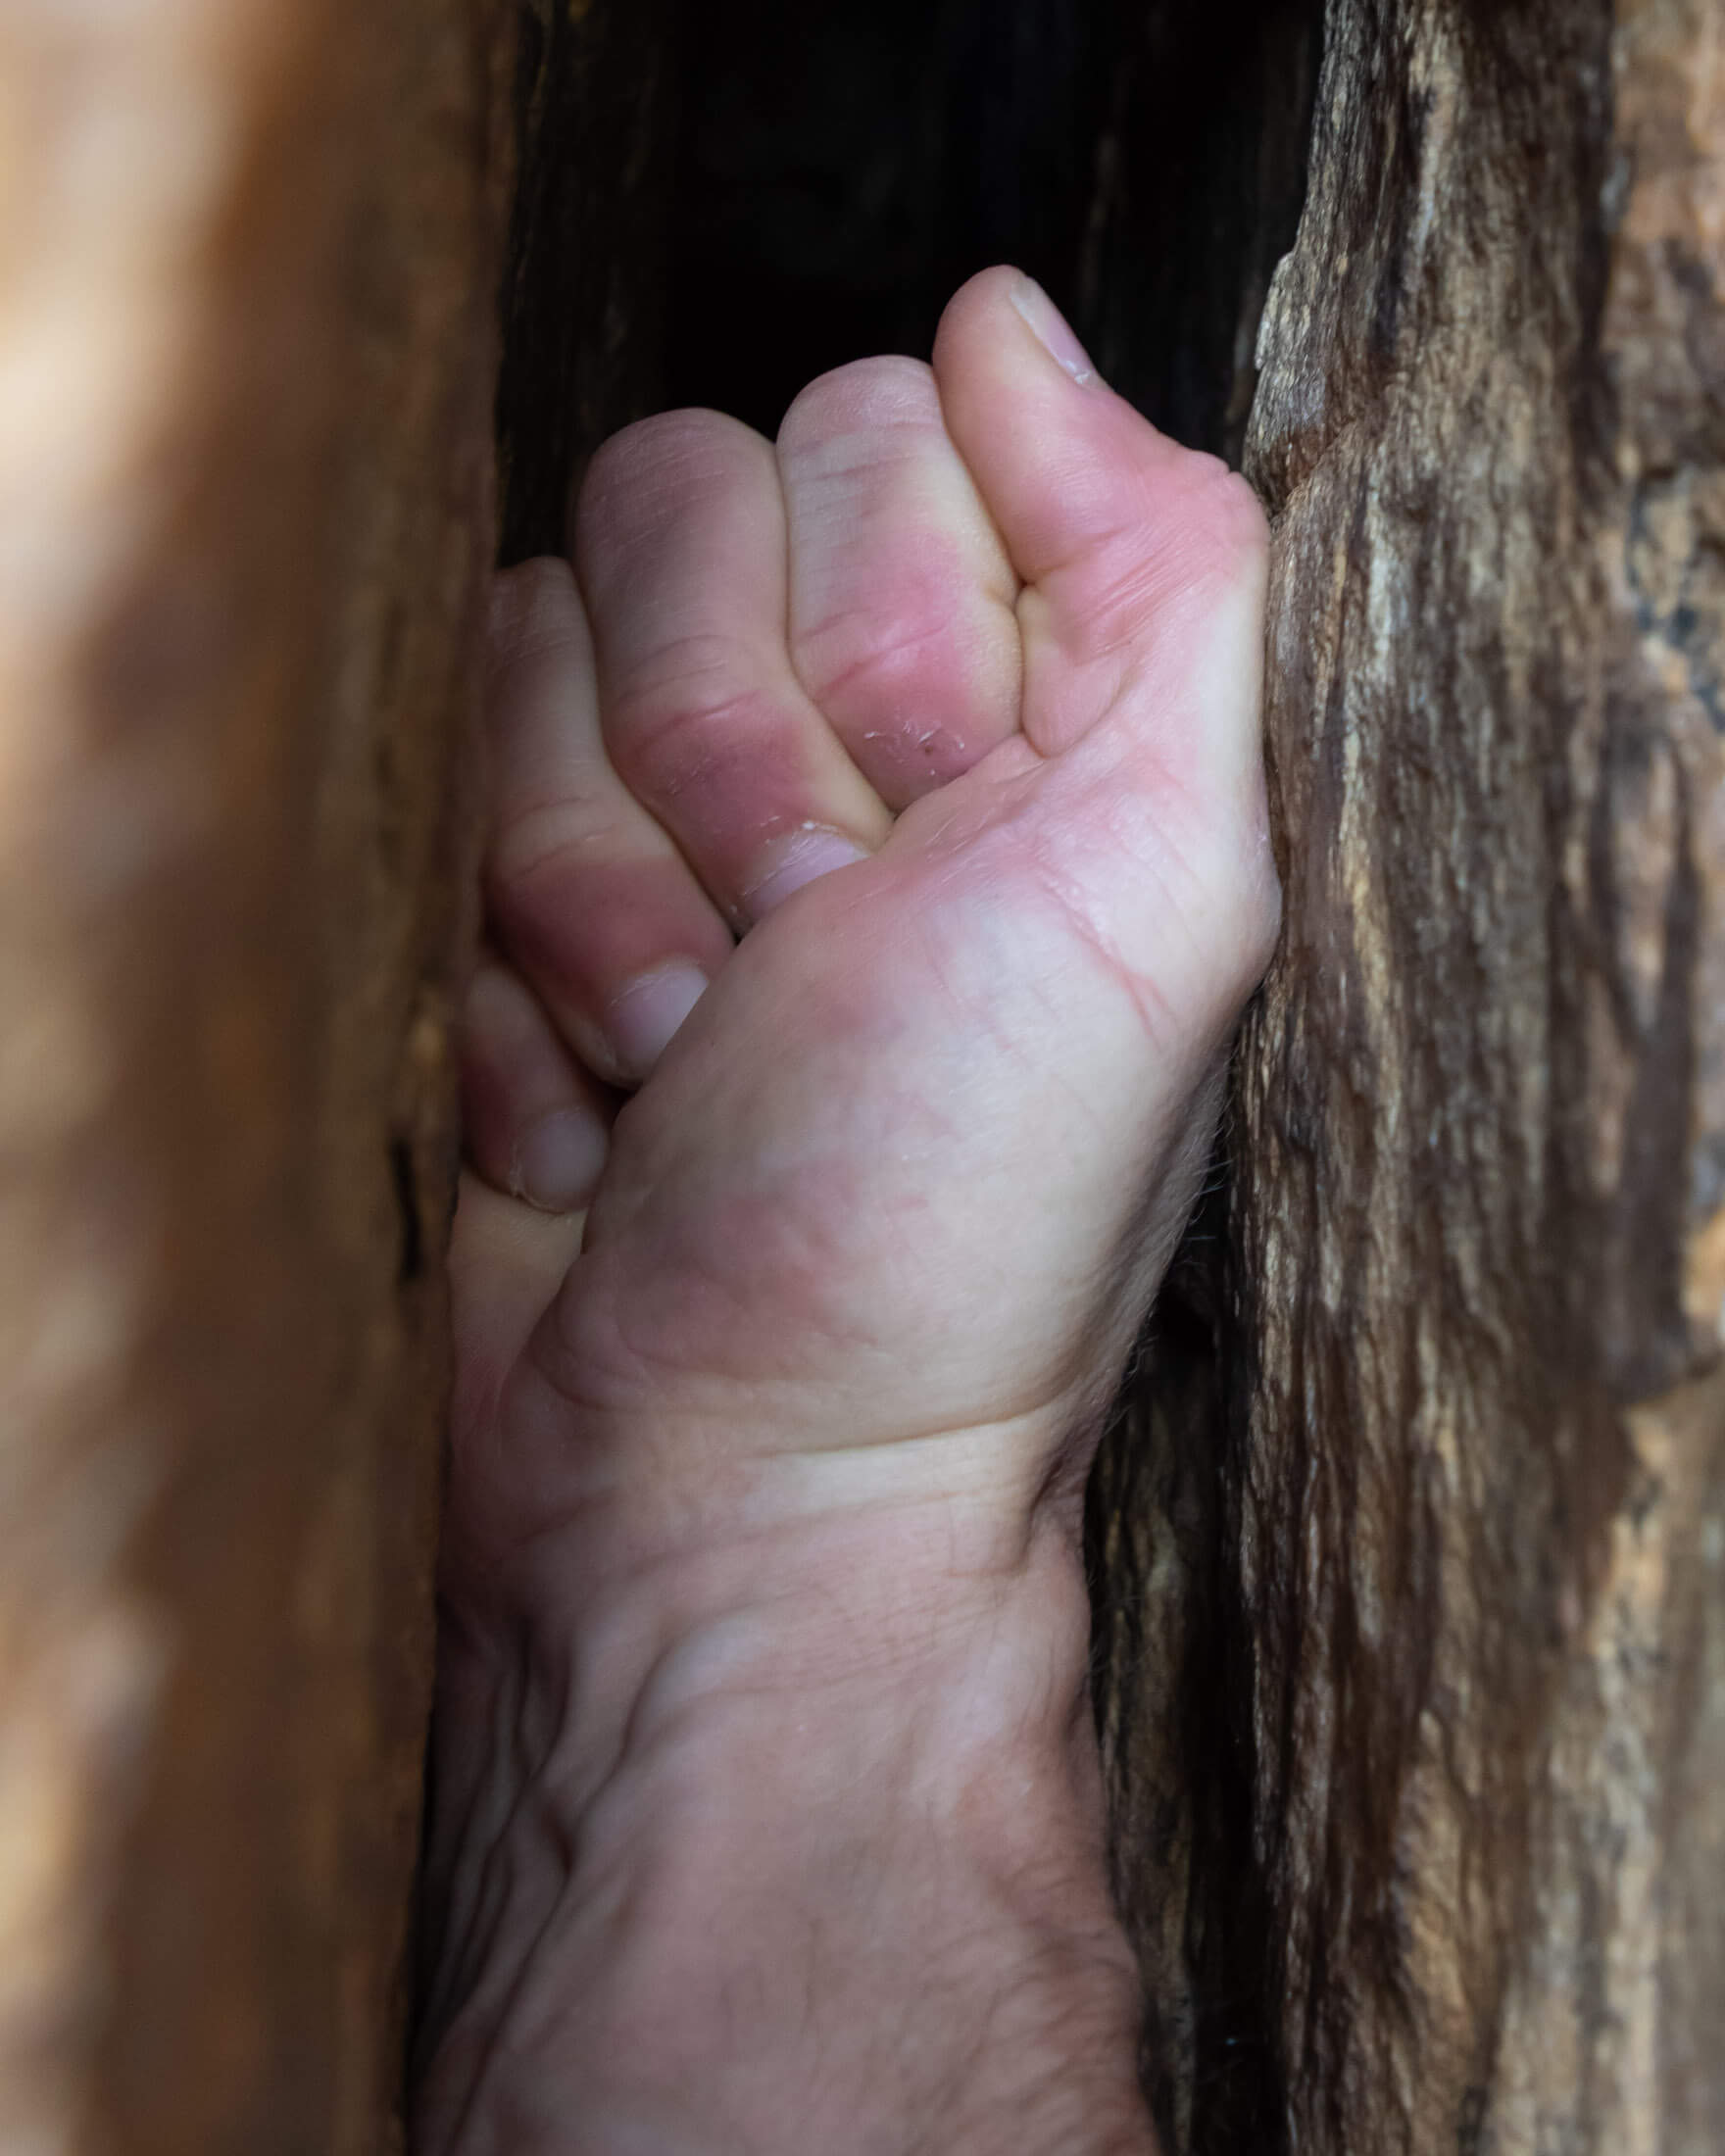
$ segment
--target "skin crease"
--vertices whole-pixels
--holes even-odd
[[[1145,2153],[1153,2141],[1135,2082],[1137,1981],[1108,1891],[1078,1526],[1083,1483],[1107,1402],[1199,1186],[1233,1030],[1277,928],[1258,736],[1266,536],[1245,483],[1159,436],[1100,382],[1040,290],[1004,269],[966,284],[945,315],[932,363],[865,361],[811,385],[771,445],[717,414],[668,414],[620,435],[596,458],[571,515],[571,563],[529,563],[500,578],[493,625],[486,950],[462,1043],[468,1155],[455,1247],[457,1347],[412,2132],[417,2156],[942,2151]]]

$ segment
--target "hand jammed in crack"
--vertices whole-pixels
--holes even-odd
[[[713,413],[676,413],[629,429],[594,462],[575,514],[574,567],[540,560],[500,580],[489,705],[493,821],[484,880],[491,953],[472,991],[464,1054],[470,1159],[456,1235],[458,1361],[425,1890],[427,1974],[413,2120],[419,2156],[1103,2155],[1153,2146],[1135,2082],[1136,1978],[1107,1888],[1078,1530],[1083,1478],[1132,1337],[1196,1194],[1236,1016],[1264,965],[1278,916],[1257,738],[1265,531],[1246,483],[1161,437],[1100,382],[1041,290],[1003,269],[972,279],[947,310],[930,368],[892,358],[846,367],[803,393],[773,445]]]

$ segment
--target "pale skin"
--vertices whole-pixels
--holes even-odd
[[[1207,1162],[1230,1041],[1278,925],[1258,738],[1266,532],[1245,482],[1160,436],[1099,381],[1041,291],[1004,269],[971,280],[947,309],[932,363],[862,362],[811,386],[771,444],[715,414],[673,413],[617,436],[591,466],[572,516],[572,564],[532,562],[499,580],[488,705],[487,950],[464,1026],[468,1155],[454,1250],[458,1347],[425,1886],[426,1983],[412,2122],[416,2156],[1145,2156],[1155,2145],[1135,2081],[1138,1982],[1108,1892],[1078,1524],[1083,1482],[1105,1410]]]

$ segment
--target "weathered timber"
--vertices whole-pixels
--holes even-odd
[[[1266,2022],[1290,2145],[1308,2151],[1640,2151],[1690,2156],[1717,2148],[1725,2094],[1725,39],[1707,0],[1334,0],[1302,232],[1270,297],[1249,464],[1277,514],[1269,736],[1288,897],[1285,946],[1240,1062],[1221,1510],[1255,1782],[1245,1889],[1267,1904]]]
[[[6,107],[0,364],[0,2148],[47,2152],[374,2152],[389,2142],[399,1970],[417,1826],[444,1331],[439,1256],[454,1169],[447,1038],[472,788],[457,785],[489,539],[499,66],[490,0],[159,0],[144,9],[25,0],[0,25]]]

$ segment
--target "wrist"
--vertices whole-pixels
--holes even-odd
[[[445,1579],[444,1681],[513,1694],[512,1713],[535,1732],[530,1747],[546,1800],[570,1813],[589,1801],[596,1779],[674,1742],[711,1756],[757,1747],[764,1727],[795,1717],[801,1751],[853,1757],[845,1782],[867,1781],[869,1759],[891,1749],[900,1774],[980,1837],[991,1822],[986,1793],[1010,1780],[1028,1801],[1093,1810],[1100,1838],[1100,1798],[1090,1807],[1096,1749],[1087,1692],[1090,1614],[1075,1525],[1051,1511],[1013,1522],[961,1519],[935,1497],[817,1509],[777,1487],[713,1502],[628,1489],[579,1502],[561,1530],[518,1546],[512,1560]],[[775,1773],[796,1779],[797,1757],[754,1754],[764,1797]]]
[[[651,2028],[657,2084],[709,2088],[726,2061],[678,2055],[683,2031],[722,2029],[738,1992],[761,1999],[748,2050],[770,2059],[767,2025],[795,2022],[817,1993],[823,2015],[856,1989],[860,2025],[884,1981],[867,1963],[890,1938],[942,1959],[941,1969],[902,1972],[906,1997],[924,1995],[931,1973],[958,2019],[978,2017],[965,2123],[945,2145],[1059,2150],[1150,2147],[1131,2077],[1137,1978],[1107,1894],[1100,1776],[1085,1689],[1089,1619],[1076,1539],[1049,1518],[1031,1524],[1010,1562],[958,1565],[927,1511],[908,1506],[767,1525],[721,1547],[666,1544],[655,1561],[586,1569],[579,1626],[523,1642],[504,1668],[495,1638],[450,1651],[486,1654],[509,1701],[483,1720],[514,1717],[531,1792],[498,1827],[513,1844],[484,1892],[442,1882],[441,1903],[494,1922],[501,1874],[519,1881],[518,1898],[542,1907],[626,1897],[629,1952],[596,1934],[590,1977],[630,2029]],[[446,1978],[440,2021],[451,2060],[484,2052],[487,2004]],[[598,2043],[581,2077],[622,2118],[631,2099]],[[1018,2138],[1024,2104],[1050,2108],[1049,2134]],[[583,1515],[583,1538],[604,1537],[602,1506]],[[440,1957],[454,1970],[469,1957],[453,1938]],[[1000,1971],[1029,1971],[1001,1998]],[[473,1836],[454,1837],[471,1863]],[[464,1681],[447,1654],[444,1682]]]

